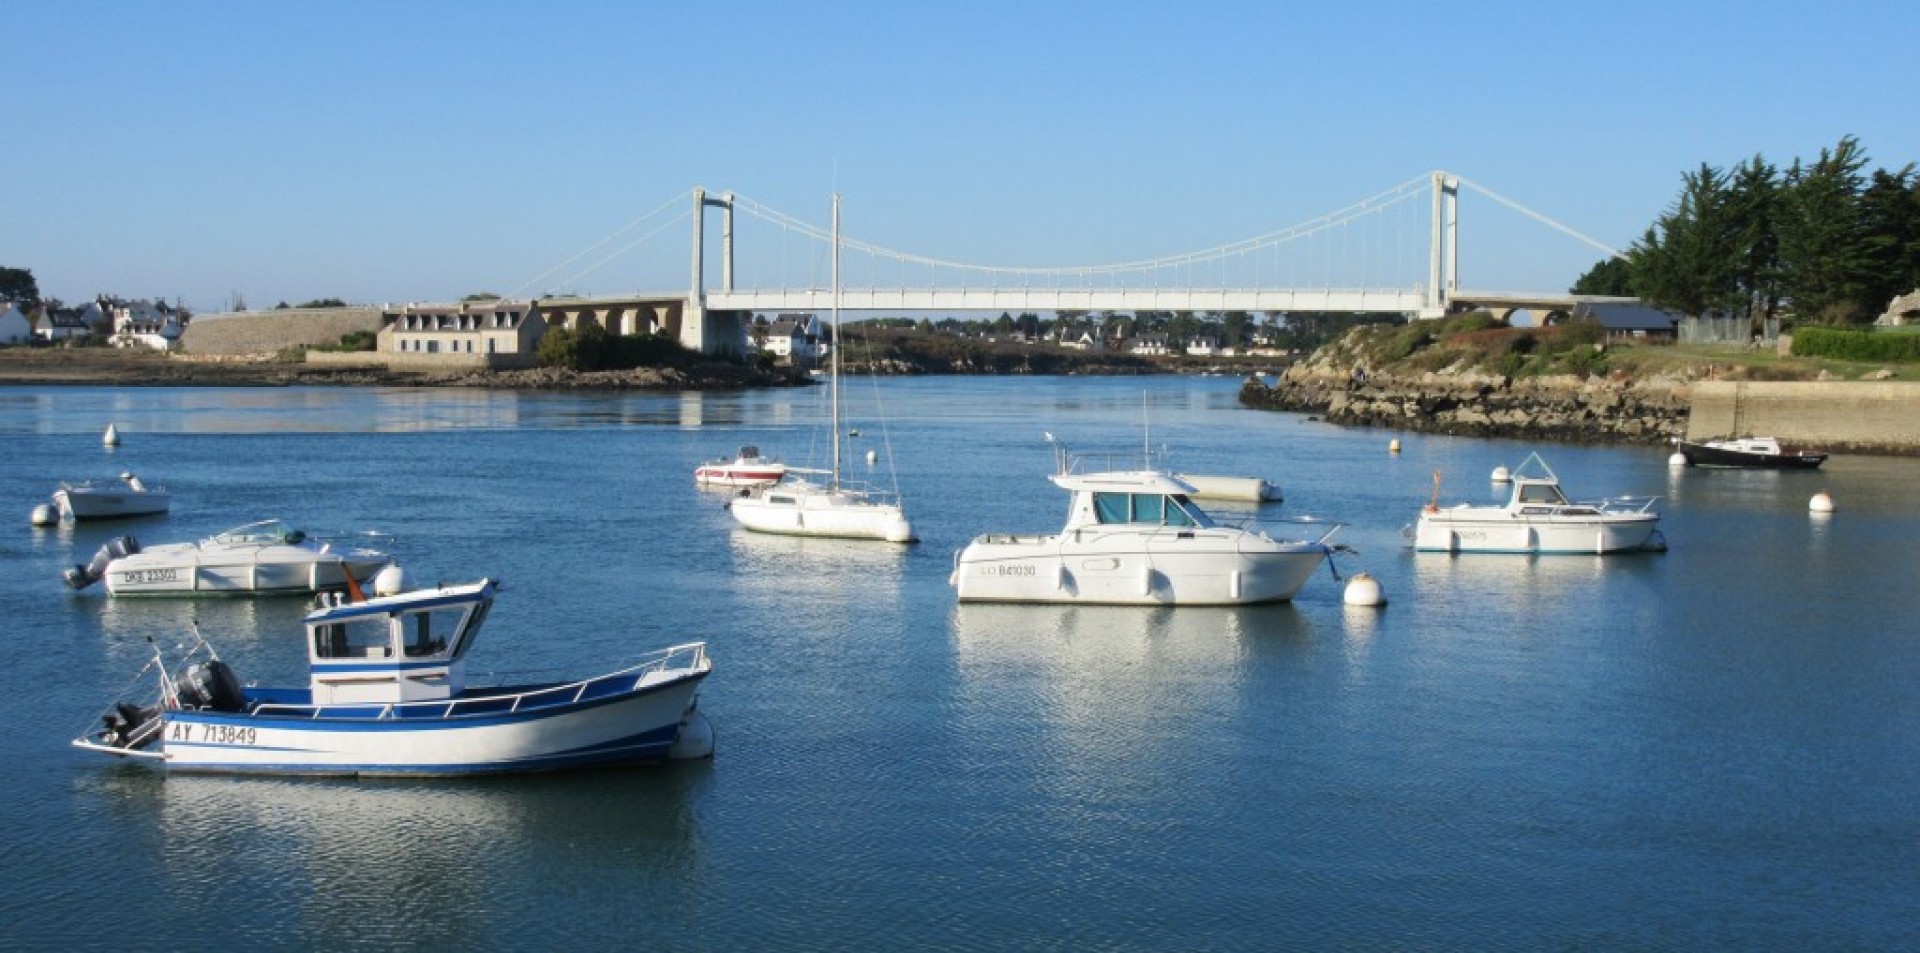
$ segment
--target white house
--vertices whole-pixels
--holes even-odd
[[[822,349],[823,327],[814,314],[782,314],[768,326],[763,345],[765,352],[801,364],[810,363],[818,358]]]
[[[1129,348],[1133,354],[1144,356],[1166,356],[1173,353],[1164,334],[1147,334],[1136,337]]]
[[[177,342],[184,329],[181,311],[168,306],[164,301],[156,302],[143,299],[129,301],[113,297],[101,297],[97,304],[111,320],[112,344],[117,347],[144,347],[166,351]]]
[[[505,299],[487,299],[453,304],[411,304],[382,314],[383,329],[378,333],[379,351],[402,354],[417,363],[424,360],[440,364],[502,366],[531,363],[546,325],[530,302]]]
[[[0,312],[0,345],[14,345],[26,343],[32,339],[34,331],[33,323],[16,303],[0,302],[6,306],[4,312]]]
[[[1204,336],[1196,336],[1187,345],[1185,351],[1188,356],[1206,357],[1230,355],[1232,350],[1222,348],[1220,340],[1216,337]]]

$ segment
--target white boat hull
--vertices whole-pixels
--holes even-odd
[[[740,525],[751,531],[784,535],[876,540],[900,543],[916,541],[911,525],[898,505],[873,501],[862,493],[805,487],[796,489],[770,489],[759,494],[739,497],[729,504],[729,510]]]
[[[166,491],[137,492],[122,488],[99,490],[68,488],[53,493],[53,503],[63,518],[75,520],[108,519],[164,514],[170,510],[170,493]]]
[[[1084,529],[1056,535],[1026,536],[993,534],[975,539],[958,557],[953,580],[959,601],[1139,605],[1241,605],[1290,600],[1327,558],[1328,548],[1320,542],[1281,541],[1231,528],[1156,531]]]
[[[698,685],[708,670],[674,672],[635,693],[527,712],[435,718],[307,718],[192,711],[169,711],[158,748],[169,771],[297,775],[436,776],[534,772],[591,765],[665,760],[679,738],[681,725],[689,717]]]
[[[1605,514],[1589,517],[1529,517],[1496,510],[1489,514],[1459,515],[1446,511],[1424,512],[1415,526],[1414,549],[1421,552],[1480,553],[1599,554],[1648,549],[1660,517],[1653,514]]]
[[[365,582],[392,561],[388,555],[368,551],[318,552],[294,546],[272,546],[250,551],[203,552],[196,544],[159,545],[108,563],[104,578],[108,591],[115,596],[231,594],[306,594],[345,587],[348,574],[357,582]]]

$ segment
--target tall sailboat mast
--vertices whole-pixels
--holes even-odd
[[[839,317],[840,303],[840,198],[836,192],[832,196],[831,234],[832,238],[831,271],[831,312],[832,348],[831,385],[832,461],[831,487],[837,491],[841,473],[842,427],[840,404],[841,380],[841,338]]]

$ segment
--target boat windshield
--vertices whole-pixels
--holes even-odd
[[[1143,523],[1181,527],[1203,527],[1212,525],[1184,495],[1140,494],[1097,492],[1093,494],[1096,520],[1102,524]]]
[[[213,536],[214,542],[228,545],[294,543],[304,538],[304,534],[288,526],[280,520],[269,520],[244,525]]]
[[[1517,502],[1525,504],[1542,504],[1559,505],[1568,502],[1556,484],[1537,482],[1535,483],[1524,483],[1517,489]]]

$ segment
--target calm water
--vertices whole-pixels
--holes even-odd
[[[1234,379],[904,379],[880,384],[890,428],[865,423],[863,444],[891,443],[922,544],[914,548],[748,536],[689,477],[697,462],[750,442],[797,462],[817,443],[818,392],[585,396],[450,390],[0,388],[0,496],[16,515],[0,539],[0,616],[7,620],[0,698],[8,828],[0,863],[0,933],[7,947],[71,949],[1101,949],[1912,949],[1920,946],[1920,505],[1920,462],[1841,456],[1817,474],[1668,471],[1661,449],[1543,448],[1573,495],[1662,494],[1670,553],[1619,557],[1412,556],[1398,538],[1443,471],[1443,501],[1493,498],[1487,474],[1532,450],[1523,444],[1362,431],[1236,408]],[[65,591],[58,572],[122,532],[166,543],[273,516],[310,528],[387,531],[416,581],[503,577],[508,583],[472,662],[478,669],[591,674],[673,641],[706,637],[717,668],[701,699],[718,732],[716,759],[656,768],[457,783],[175,779],[66,747],[147,658],[147,637],[172,640],[195,620],[246,680],[304,679],[299,600],[133,601]],[[1143,407],[1180,469],[1277,479],[1289,513],[1348,520],[1338,571],[1374,573],[1393,602],[1384,612],[1343,607],[1341,581],[1324,572],[1291,604],[1236,611],[957,606],[945,581],[956,550],[977,531],[1055,529],[1064,511],[1042,430],[1084,450],[1139,447]],[[109,477],[126,468],[176,491],[169,517],[78,529],[30,528],[27,513],[64,478]],[[1816,522],[1805,505],[1822,488],[1840,512]],[[101,448],[108,420],[126,442]]]

